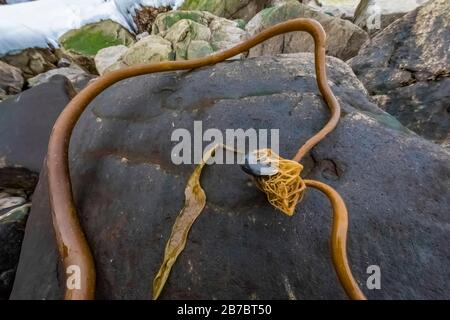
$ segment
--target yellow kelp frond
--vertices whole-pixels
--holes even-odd
[[[180,212],[173,226],[171,234],[166,246],[163,262],[153,282],[153,299],[157,299],[159,296],[168,278],[172,267],[180,253],[184,250],[189,232],[193,223],[202,211],[206,203],[206,195],[200,184],[200,178],[202,170],[206,162],[214,153],[217,147],[209,150],[204,156],[200,164],[195,169],[188,181],[185,191],[185,203],[184,207]]]
[[[285,159],[281,157],[270,149],[263,149],[255,151],[257,159],[267,162],[278,169],[276,174],[268,175],[255,176],[255,179],[259,188],[266,193],[269,203],[287,215],[292,216],[295,210],[297,204],[301,199],[304,193],[306,187],[304,182],[300,175],[304,167],[296,161]]]

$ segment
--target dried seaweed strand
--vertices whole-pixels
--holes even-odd
[[[202,211],[206,203],[206,195],[200,184],[200,178],[202,170],[205,164],[219,146],[218,145],[206,152],[201,162],[194,170],[188,181],[185,191],[185,203],[184,207],[180,212],[173,226],[171,234],[166,246],[163,262],[153,282],[153,299],[156,300],[159,296],[169,276],[171,269],[180,253],[184,250],[189,232],[193,224]]]

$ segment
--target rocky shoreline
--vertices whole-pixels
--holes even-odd
[[[372,299],[449,299],[450,293],[449,269],[450,145],[450,2],[446,0],[415,1],[355,0],[330,1],[324,0],[185,0],[179,8],[138,6],[133,14],[134,31],[111,19],[89,23],[60,35],[57,46],[44,48],[34,47],[0,56],[0,299],[60,299],[62,293],[58,278],[58,259],[51,225],[46,177],[43,165],[52,124],[70,100],[99,75],[138,64],[195,59],[228,49],[275,24],[298,17],[311,18],[321,23],[327,34],[327,63],[329,82],[344,110],[338,129],[314,149],[305,164],[305,175],[330,183],[345,197],[351,216],[349,251],[357,279],[365,279],[366,264],[376,260],[384,269],[385,290],[365,292]],[[313,41],[307,33],[292,33],[273,38],[224,63],[188,72],[151,75],[121,81],[95,99],[74,132],[70,157],[77,207],[99,265],[98,297],[108,299],[141,299],[149,296],[149,285],[162,254],[168,228],[183,202],[183,187],[191,168],[171,165],[168,128],[188,126],[195,120],[202,120],[212,127],[252,127],[283,128],[284,154],[290,154],[298,142],[320,129],[328,114],[314,81]],[[306,194],[308,201],[300,205],[295,223],[275,214],[256,190],[248,189],[248,182],[231,167],[224,173],[213,167],[204,179],[211,201],[202,217],[192,234],[193,246],[188,247],[163,298],[286,299],[286,278],[297,299],[345,298],[328,263],[326,205],[315,193]],[[247,257],[261,266],[261,270],[251,270]],[[217,256],[218,239],[228,254]]]

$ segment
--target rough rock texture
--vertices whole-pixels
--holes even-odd
[[[0,163],[0,193],[2,190],[6,190],[5,192],[9,192],[8,190],[13,190],[13,194],[18,190],[23,193],[25,197],[29,197],[33,192],[38,180],[38,175],[34,172],[22,167],[14,167],[6,166],[5,163]]]
[[[209,43],[208,41],[202,40],[192,40],[189,45],[186,52],[186,59],[194,59],[204,57],[209,55],[213,53],[213,49]]]
[[[18,264],[22,241],[24,233],[26,220],[29,210],[30,204],[24,204],[25,199],[20,197],[22,200],[20,204],[4,208],[3,210],[0,204],[0,300],[8,299],[13,285],[16,269]],[[0,201],[6,199],[1,197],[8,194],[0,191]]]
[[[37,182],[37,175],[23,168],[0,168],[0,300],[8,299],[11,292],[19,259],[22,241],[23,239],[26,221],[30,207],[30,196],[34,189]]]
[[[450,50],[450,2],[446,0],[436,0],[407,14],[382,31],[361,49],[360,54],[349,61],[354,71],[381,107],[396,117],[407,127],[428,139],[444,144],[449,144],[450,132]]]
[[[4,62],[0,61],[0,90],[3,90],[7,94],[15,94],[19,93],[22,89],[24,83],[24,79],[22,76],[21,70]]]
[[[137,64],[174,60],[174,54],[171,42],[159,36],[154,35],[150,35],[139,40],[122,54],[116,62],[112,64],[102,71],[103,74],[112,71],[125,67]]]
[[[160,14],[155,21],[152,32],[152,34],[161,36],[170,41],[175,51],[175,59],[180,60],[187,59],[187,52],[194,50],[190,46],[191,42],[199,40],[209,42],[213,51],[220,51],[231,47],[243,41],[247,36],[246,32],[240,28],[239,22],[225,19],[214,15],[204,11],[174,11],[166,13]],[[195,56],[201,56],[201,52],[197,52]]]
[[[14,206],[20,205],[26,202],[24,198],[10,195],[3,192],[0,192],[0,212],[4,211],[3,210],[3,209],[8,208]]]
[[[175,219],[183,205],[185,184],[194,165],[174,165],[170,158],[172,147],[177,143],[169,141],[174,128],[193,129],[193,120],[203,120],[203,130],[216,127],[223,132],[225,128],[280,128],[280,153],[286,157],[292,156],[300,145],[327,122],[329,113],[317,90],[312,54],[305,53],[286,57],[265,57],[228,62],[192,71],[141,76],[118,83],[95,99],[75,129],[69,157],[78,212],[93,250],[97,268],[97,298],[149,298],[153,279],[161,263],[164,247]],[[365,90],[347,65],[339,60],[328,57],[329,80],[343,108],[343,116],[337,129],[305,158],[305,177],[319,179],[335,187],[346,201],[350,216],[348,249],[350,262],[356,278],[369,298],[450,298],[450,229],[450,155],[437,146],[408,131],[393,118],[369,102]],[[330,207],[325,197],[316,191],[310,189],[291,218],[274,210],[237,165],[207,166],[201,178],[207,196],[206,208],[193,226],[186,248],[175,264],[161,298],[310,299],[341,299],[346,298],[333,270],[329,253]],[[42,174],[34,199],[12,295],[13,299],[53,299],[62,297],[61,274],[50,217],[46,178]],[[382,290],[366,290],[367,266],[375,264],[382,268]]]
[[[158,14],[170,11],[173,9],[169,6],[157,7],[159,8],[144,6],[135,11],[133,18],[136,25],[137,31],[139,33],[148,32],[150,33],[152,29],[152,25]]]
[[[211,37],[211,32],[208,26],[203,25],[192,20],[186,19],[182,19],[175,23],[172,27],[168,29],[165,35],[165,39],[169,40],[173,44],[175,53],[175,58],[178,60],[183,60],[187,59],[187,52],[189,49],[191,42],[196,40],[199,41],[208,41]]]
[[[327,54],[346,60],[356,55],[362,45],[368,38],[367,33],[347,20],[340,19],[315,10],[294,0],[289,0],[277,4],[260,12],[247,24],[245,28],[250,35],[254,35],[271,26],[287,20],[301,17],[306,18],[312,18],[320,22],[324,28],[327,34]],[[297,32],[278,36],[267,41],[250,50],[250,56],[271,55],[281,53],[312,52],[314,48],[314,42],[309,34],[302,32]]]
[[[119,45],[117,46],[113,46],[105,48],[99,50],[94,59],[96,68],[100,75],[104,74],[107,69],[118,61],[121,57],[128,49],[125,45]]]
[[[391,23],[401,17],[406,13],[415,9],[429,0],[403,0],[399,1],[385,0],[361,0],[355,12],[354,23],[367,30],[372,34],[383,29]]]
[[[30,48],[20,52],[20,53],[4,56],[0,58],[3,61],[22,70],[22,74],[26,79],[55,68],[58,62],[60,54],[59,50],[55,50],[40,48]]]
[[[220,51],[231,47],[243,41],[247,36],[246,32],[240,27],[238,22],[225,19],[203,11],[173,11],[159,14],[154,23],[152,30],[152,35],[145,36],[133,45],[119,55],[114,52],[105,52],[105,66],[111,62],[118,56],[117,60],[99,72],[104,73],[137,64],[146,63],[157,62],[169,60],[182,60],[198,58],[206,56],[216,51]],[[103,52],[99,52],[100,57],[97,60],[103,60]],[[109,59],[108,55],[111,55],[111,59]]]
[[[185,0],[181,7],[182,10],[196,10],[207,11],[215,15],[229,19],[241,19],[248,21],[257,13],[263,9],[270,4],[271,0]]]
[[[55,76],[50,81],[23,92],[13,98],[0,103],[0,177],[2,168],[14,167],[23,167],[35,172],[39,172],[42,165],[47,150],[48,140],[53,125],[57,117],[69,101],[74,92],[71,84],[65,77],[59,76]]]
[[[6,93],[6,91],[0,88],[0,102],[10,97],[12,97]]]
[[[129,46],[135,42],[133,35],[126,29],[119,24],[111,20],[104,20],[102,21],[85,25],[79,29],[70,30],[64,34],[59,38],[59,42],[64,52],[68,55],[81,66],[85,68],[92,73],[96,73],[94,58],[97,52],[103,48],[118,45],[124,45]]]
[[[40,84],[50,81],[51,78],[56,75],[60,75],[65,77],[73,84],[74,88],[79,89],[77,91],[86,85],[90,80],[94,78],[94,76],[85,72],[83,69],[74,67],[64,67],[62,68],[53,69],[29,79],[27,81],[30,87],[33,87]]]

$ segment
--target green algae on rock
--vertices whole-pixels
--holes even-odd
[[[99,22],[86,25],[78,29],[71,30],[62,35],[59,39],[59,42],[63,51],[84,68],[93,73],[97,73],[95,68],[94,57],[97,52],[102,49],[111,46],[122,45],[129,46],[135,42],[134,36],[127,30],[119,24],[111,20],[105,20]]]

